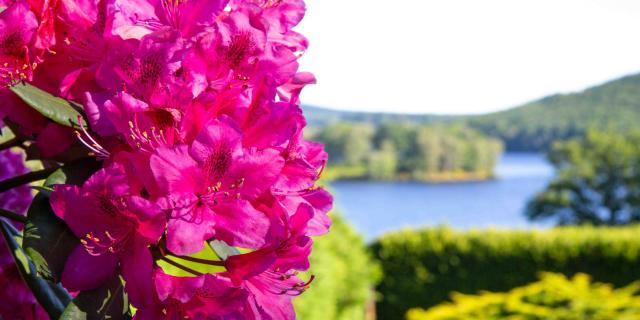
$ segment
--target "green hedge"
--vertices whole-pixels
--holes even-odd
[[[412,309],[407,313],[407,320],[456,320],[479,319],[512,320],[582,320],[586,319],[597,320],[640,320],[640,282],[636,282],[624,288],[614,289],[610,284],[591,283],[589,276],[581,273],[568,280],[563,274],[543,273],[540,281],[502,293],[483,292],[479,295],[472,295],[454,294],[452,298],[454,302],[441,304],[428,310]]]
[[[411,308],[419,307],[427,308],[447,300],[451,292],[476,293],[481,290],[504,291],[533,282],[540,271],[556,272],[571,276],[579,272],[590,274],[595,280],[621,286],[640,278],[640,226],[615,228],[567,227],[544,231],[480,231],[460,232],[445,228],[395,232],[384,236],[371,246],[374,256],[379,259],[384,276],[377,289],[381,296],[377,306],[379,319],[398,319]]]
[[[361,236],[354,231],[344,220],[341,216],[332,214],[333,224],[328,235],[314,239],[315,243],[311,257],[311,270],[305,274],[301,275],[301,279],[307,279],[313,273],[316,277],[310,288],[294,301],[298,319],[303,320],[352,320],[365,319],[367,310],[374,300],[374,287],[380,273],[378,265],[372,260]]]

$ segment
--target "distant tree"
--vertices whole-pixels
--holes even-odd
[[[397,154],[398,162],[398,170],[403,171],[410,171],[413,166],[410,159],[415,151],[415,147],[416,125],[406,122],[385,122],[377,128],[373,141],[374,148],[379,150],[386,141],[392,143]]]
[[[371,143],[374,132],[374,128],[372,125],[362,124],[356,124],[358,125],[353,125],[347,134],[343,151],[345,164],[350,165],[357,165],[362,163],[365,161],[372,150],[372,145]]]
[[[336,123],[328,126],[312,137],[324,143],[326,149],[330,156],[330,162],[335,164],[356,165],[363,163],[366,159],[372,148],[371,141],[373,136],[374,130],[373,126],[359,123],[355,124],[351,123]]]
[[[334,123],[309,134],[308,138],[324,143],[329,156],[329,165],[343,166],[362,174],[362,178],[381,180],[410,177],[417,180],[428,179],[429,174],[447,172],[476,172],[487,173],[492,171],[496,160],[502,152],[502,144],[499,140],[488,137],[471,128],[460,124],[450,125],[419,125],[408,122],[385,122],[377,128],[370,124],[341,122]]]
[[[560,224],[620,225],[640,221],[640,130],[625,135],[588,130],[584,137],[557,143],[553,147],[548,156],[557,171],[554,180],[527,205],[526,214],[531,220],[554,219]]]
[[[440,171],[446,172],[450,172],[455,171],[462,169],[463,158],[463,154],[465,149],[465,145],[466,141],[463,141],[459,136],[449,135],[443,135],[440,140],[442,152],[441,151],[439,165]]]
[[[371,153],[368,160],[367,167],[367,172],[369,177],[376,180],[390,180],[396,177],[398,158],[396,149],[392,141],[387,140],[382,142],[380,149]]]
[[[437,128],[428,126],[421,126],[416,130],[415,137],[415,148],[410,160],[412,172],[414,176],[418,177],[426,173],[439,172],[440,170],[440,159],[443,151],[441,141],[442,135]]]

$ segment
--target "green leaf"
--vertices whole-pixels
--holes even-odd
[[[123,284],[121,280],[118,276],[114,276],[111,280],[107,281],[102,287],[94,290],[80,292],[66,308],[60,318],[60,320],[79,320],[108,319],[112,320],[131,319],[128,300],[123,288]]]
[[[220,259],[225,260],[229,257],[234,255],[238,255],[242,253],[236,248],[231,246],[230,246],[223,241],[221,240],[210,240],[208,243],[209,245],[214,251],[217,254]]]
[[[79,128],[78,118],[80,115],[81,124],[86,126],[86,122],[81,116],[79,110],[82,108],[78,104],[52,95],[36,87],[26,83],[20,83],[10,88],[16,94],[26,103],[41,114],[59,124],[70,127]]]
[[[46,192],[40,192],[35,197],[31,205],[27,214],[28,222],[25,226],[23,245],[24,249],[28,255],[33,261],[40,276],[48,280],[55,282],[60,282],[62,272],[68,256],[79,243],[78,239],[74,235],[62,220],[58,218],[52,210],[49,201],[49,197]]]
[[[0,218],[0,228],[4,237],[5,241],[9,247],[17,267],[21,275],[39,303],[42,306],[52,319],[58,319],[65,307],[71,299],[67,292],[58,285],[52,283],[47,281],[42,278],[37,276],[36,267],[28,257],[15,239],[19,234],[15,228],[4,220]]]
[[[86,179],[99,168],[99,162],[87,159],[69,164],[57,170],[46,179],[44,189],[36,195],[27,213],[28,222],[25,226],[23,248],[35,265],[38,273],[41,277],[54,282],[59,282],[67,258],[74,248],[79,244],[78,240],[63,221],[57,217],[51,208],[49,201],[49,189],[55,184],[67,183],[72,184],[79,184]]]

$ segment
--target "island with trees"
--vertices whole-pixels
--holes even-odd
[[[503,148],[500,140],[489,137],[473,129],[460,125],[431,125],[406,122],[386,122],[381,124],[337,122],[313,131],[310,138],[322,142],[330,155],[327,174],[332,179],[410,180],[425,181],[459,181],[488,179],[493,177],[493,170]]]

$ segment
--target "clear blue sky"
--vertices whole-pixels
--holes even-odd
[[[403,0],[386,1],[374,0],[307,0],[307,15],[297,30],[309,38],[311,47],[301,60],[302,69],[316,74],[319,82],[302,93],[303,103],[346,110],[383,111],[452,114],[481,113],[505,109],[552,93],[576,91],[628,74],[640,71],[640,0]]]

